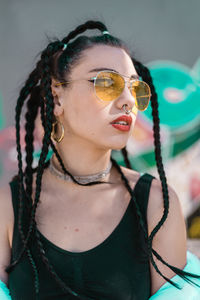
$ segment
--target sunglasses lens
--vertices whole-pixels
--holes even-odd
[[[96,78],[95,81],[95,89],[96,95],[100,100],[105,101],[112,101],[118,98],[122,93],[124,89],[125,83],[124,79],[121,75],[114,72],[107,71],[103,71],[98,73]],[[136,106],[138,110],[143,111],[147,109],[150,99],[151,94],[150,91],[148,84],[142,81],[133,81],[131,84],[131,90],[132,94],[135,99],[135,106]]]
[[[143,111],[147,109],[150,100],[150,96],[151,96],[149,85],[142,81],[134,81],[132,84],[132,94],[136,101],[135,103],[138,110]]]
[[[104,72],[99,72],[96,78],[95,83],[95,91],[97,96],[100,100],[107,101],[111,101],[116,99],[120,96],[123,91],[124,87],[124,79],[119,74],[112,72],[106,72],[102,71]]]

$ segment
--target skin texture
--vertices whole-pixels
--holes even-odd
[[[65,137],[61,143],[56,146],[63,160],[64,165],[68,167],[69,171],[76,175],[93,174],[106,168],[110,159],[111,149],[121,149],[126,145],[129,137],[132,133],[136,117],[133,113],[130,114],[133,120],[131,128],[129,132],[123,132],[116,129],[110,125],[110,122],[120,116],[125,114],[121,107],[126,103],[130,109],[133,107],[135,101],[127,86],[125,88],[121,96],[116,100],[109,103],[104,103],[99,101],[95,94],[93,84],[85,80],[81,80],[71,83],[67,89],[62,86],[56,87],[52,83],[52,89],[55,100],[55,106],[54,113],[58,120],[63,123],[65,130]],[[99,45],[85,51],[79,64],[74,67],[71,74],[70,80],[79,79],[89,79],[98,73],[89,71],[95,68],[110,68],[126,76],[137,75],[136,71],[130,58],[123,49],[107,46]],[[81,164],[78,158],[81,157]]]
[[[106,176],[105,181],[112,181],[113,185],[102,185],[86,187],[76,185],[72,182],[66,182],[53,176],[48,169],[44,171],[40,201],[36,213],[36,220],[39,231],[60,248],[70,251],[79,252],[88,250],[103,242],[112,232],[122,218],[130,200],[130,196],[116,169],[112,168],[110,174]],[[120,149],[124,147],[133,131],[136,115],[130,114],[133,119],[131,130],[127,132],[119,131],[110,125],[111,121],[124,114],[122,107],[125,103],[132,109],[135,101],[127,86],[120,97],[114,101],[105,104],[99,101],[95,95],[92,83],[83,80],[72,83],[66,88],[62,86],[56,87],[54,79],[51,85],[55,103],[54,113],[57,119],[64,124],[65,136],[61,143],[55,145],[67,169],[75,175],[93,174],[106,168],[110,159],[111,149]],[[153,248],[169,263],[182,269],[186,263],[186,234],[185,225],[180,203],[173,189],[169,186],[169,216],[153,240]],[[134,67],[130,58],[124,50],[108,46],[99,45],[85,51],[79,63],[72,70],[70,80],[95,77],[96,72],[89,72],[92,68],[110,68],[126,76],[137,75]],[[5,266],[9,263],[11,249],[14,220],[10,190],[8,186],[0,190],[0,247],[1,251],[0,262],[0,279],[7,283],[7,275],[4,270]],[[148,204],[147,217],[149,234],[163,215],[163,201],[161,185],[159,180],[153,180]],[[152,295],[166,282],[150,264]],[[136,171],[121,167],[132,188],[140,176]],[[172,271],[156,260],[158,266],[163,274],[170,278],[175,275]],[[33,200],[35,189],[35,177],[34,175],[33,194]],[[60,168],[55,157],[54,163]]]

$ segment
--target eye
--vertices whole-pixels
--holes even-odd
[[[97,78],[96,81],[95,85],[101,87],[109,87],[113,85],[114,83],[113,79],[112,78],[108,78],[104,77],[105,78]]]

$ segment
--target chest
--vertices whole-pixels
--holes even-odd
[[[70,253],[57,248],[44,238],[41,239],[47,257],[54,267],[57,274],[61,274],[61,278],[65,281],[66,285],[71,287],[75,291],[83,295],[91,296],[88,299],[114,299],[112,300],[128,299],[132,300],[137,299],[148,299],[150,295],[150,278],[148,261],[144,259],[144,253],[141,247],[141,241],[139,233],[137,229],[137,222],[132,205],[128,207],[119,225],[109,237],[102,243],[98,247],[94,247],[85,252],[79,253]],[[31,265],[27,256],[14,270],[11,274],[9,281],[11,292],[16,294],[12,299],[19,299],[23,290],[23,297],[34,300],[35,295]],[[32,251],[40,276],[40,295],[41,299],[66,299],[66,295],[48,272],[38,253],[37,246],[33,239]],[[70,247],[68,243],[67,249]]]
[[[41,201],[36,212],[36,221],[38,229],[47,239],[57,246],[65,250],[73,252],[80,252],[90,250],[103,242],[114,230],[120,222],[125,213],[130,201],[130,195],[125,188],[118,188],[117,190],[113,189],[108,191],[91,193],[82,193],[81,195],[73,194],[75,195],[64,194],[60,193],[53,197],[46,193],[41,193]]]

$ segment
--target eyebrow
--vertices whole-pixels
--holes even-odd
[[[105,68],[107,67],[103,68],[96,68],[89,71],[89,73],[94,72],[98,72],[107,70],[105,71],[111,71],[115,72],[119,74],[119,72],[113,69],[109,68]],[[139,75],[133,74],[129,77],[132,79],[138,79],[141,77],[137,76]],[[123,76],[128,77],[128,76],[123,75]]]
[[[105,68],[107,67],[103,68],[96,68],[89,71],[90,72],[97,72],[106,70],[111,71],[113,71],[119,73],[115,70],[110,68]]]

